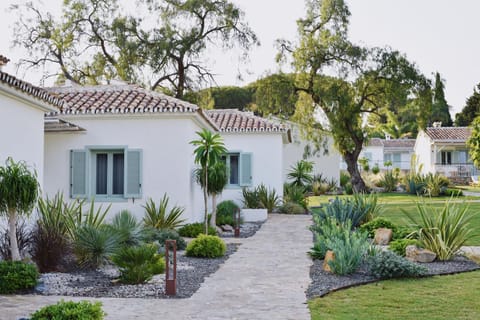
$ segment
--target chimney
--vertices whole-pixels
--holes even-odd
[[[389,134],[385,134],[385,140],[391,140],[391,135]]]
[[[1,70],[3,66],[7,64],[10,60],[6,57],[0,54],[0,70]]]
[[[436,128],[440,128],[442,124],[442,122],[433,122],[433,127]]]

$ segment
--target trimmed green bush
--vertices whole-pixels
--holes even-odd
[[[205,231],[205,225],[202,223],[190,223],[192,224],[187,224],[182,227],[178,230],[179,235],[183,237],[195,238],[199,235],[204,233]],[[217,235],[217,231],[213,227],[209,226],[208,229],[208,234],[211,235]]]
[[[36,286],[39,275],[38,271],[34,265],[18,261],[0,261],[0,294],[11,294],[21,290],[30,289],[34,288]]]
[[[219,225],[223,225],[227,224],[233,226],[235,225],[235,221],[234,216],[237,210],[239,210],[239,207],[234,201],[230,200],[226,200],[228,201],[223,201],[218,204],[217,207],[217,211],[216,224]]]
[[[297,203],[291,202],[286,202],[281,208],[281,212],[287,214],[305,214],[305,208],[301,205]]]
[[[393,233],[393,240],[405,239],[406,238],[411,239],[415,239],[418,237],[417,230],[409,226],[397,226]]]
[[[417,277],[425,274],[427,270],[425,267],[416,264],[390,251],[382,251],[375,255],[371,256],[367,259],[367,265],[370,273],[375,277],[385,279],[389,278],[410,277]]]
[[[33,313],[30,319],[33,320],[103,320],[106,314],[102,309],[102,303],[100,302],[79,301],[81,302],[66,301],[62,300],[55,304],[46,306]]]
[[[152,230],[152,231],[151,239],[158,242],[161,247],[165,247],[165,241],[168,240],[176,240],[177,250],[183,250],[185,249],[187,245],[186,241],[182,238],[176,230],[167,229],[164,229],[160,230]]]
[[[112,261],[119,267],[120,273],[120,278],[123,283],[132,284],[137,284],[144,283],[150,280],[155,274],[159,274],[165,272],[165,261],[161,255],[157,254],[158,246],[146,244],[136,247],[124,247],[112,256]]]
[[[361,225],[359,228],[361,232],[367,232],[370,238],[374,238],[375,234],[375,230],[379,228],[386,228],[391,229],[393,233],[395,233],[398,227],[389,220],[381,217],[377,217],[372,220],[371,221]]]
[[[197,238],[193,239],[187,246],[186,251],[186,255],[189,256],[208,258],[213,258],[220,257],[224,255],[226,251],[226,246],[223,240],[216,236],[200,234]]]
[[[389,249],[395,253],[400,256],[405,256],[406,254],[406,247],[409,245],[419,245],[419,244],[418,240],[412,239],[400,239],[392,241],[389,244]]]

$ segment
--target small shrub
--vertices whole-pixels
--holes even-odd
[[[183,237],[195,238],[199,235],[204,233],[205,229],[205,225],[202,223],[190,223],[192,224],[187,224],[182,227],[178,230],[179,235]],[[211,235],[217,235],[217,231],[213,227],[209,226],[208,229],[208,234]]]
[[[372,173],[376,175],[380,172],[380,169],[378,165],[377,164],[373,166],[372,169]]]
[[[244,208],[249,208],[254,209],[263,208],[263,206],[260,200],[257,188],[250,189],[248,188],[242,188],[242,192],[243,200],[242,200]]]
[[[363,219],[360,223],[364,223],[372,220],[381,214],[383,209],[382,205],[378,204],[378,195],[373,193],[371,194],[355,193],[353,199],[356,209],[362,212],[366,212]]]
[[[290,202],[299,204],[300,205],[306,209],[307,209],[307,201],[305,197],[306,191],[305,187],[301,186],[294,185],[284,184],[284,197],[283,202],[286,203]]]
[[[157,254],[158,246],[145,244],[137,247],[124,247],[112,256],[112,261],[119,267],[120,273],[120,278],[123,283],[132,284],[137,284],[144,283],[150,280],[155,274],[159,274],[165,272],[165,261],[161,255]]]
[[[94,269],[106,263],[111,255],[119,249],[121,238],[110,228],[106,226],[98,228],[87,225],[79,228],[76,232],[73,248],[78,264],[82,267]]]
[[[417,277],[425,274],[427,270],[425,267],[416,264],[390,251],[382,251],[375,255],[371,256],[367,259],[367,265],[370,273],[375,277],[385,279],[389,278],[410,277]]]
[[[149,241],[158,241],[159,245],[162,247],[166,246],[165,245],[165,241],[168,240],[176,240],[177,250],[183,250],[185,249],[187,244],[186,242],[179,234],[176,230],[166,229],[159,230],[153,229],[149,229],[145,232],[149,234]]]
[[[189,256],[208,258],[213,258],[220,257],[224,255],[226,251],[226,246],[223,240],[216,236],[213,236],[200,234],[197,238],[193,239],[187,246],[186,251],[186,255]]]
[[[136,218],[127,210],[122,210],[121,212],[117,213],[114,217],[110,226],[112,228],[113,232],[117,234],[119,238],[119,245],[124,246],[132,246],[139,245],[142,239],[143,234],[143,230],[141,224],[137,222]]]
[[[413,239],[397,239],[399,240],[394,240],[389,243],[389,249],[393,252],[400,256],[405,256],[406,254],[406,247],[409,245],[418,245],[420,241]]]
[[[462,190],[458,189],[451,189],[447,188],[442,192],[444,196],[451,197],[456,197],[463,196],[463,194]]]
[[[397,240],[406,238],[411,239],[416,239],[418,235],[417,234],[417,230],[409,226],[397,226],[393,233],[393,240]]]
[[[345,194],[350,195],[352,195],[354,193],[353,186],[351,182],[347,182],[343,188],[344,188]]]
[[[46,306],[38,310],[31,315],[31,320],[103,320],[105,315],[106,315],[102,309],[102,302],[96,302],[93,303],[86,301],[75,302],[71,301],[64,301],[62,300],[55,304]]]
[[[282,213],[289,214],[305,214],[305,208],[299,204],[291,202],[286,202],[281,208]]]
[[[11,294],[22,290],[35,288],[39,275],[37,270],[34,265],[18,261],[0,261],[0,294]]]
[[[334,217],[338,222],[343,223],[349,220],[352,224],[352,228],[356,228],[362,222],[370,211],[370,206],[364,206],[360,205],[353,199],[341,199],[336,197],[333,201],[314,212],[314,219],[320,220],[324,220],[328,217]]]
[[[344,188],[345,187],[347,183],[349,183],[351,179],[349,173],[347,172],[342,170],[341,172],[340,170],[340,186]]]
[[[216,221],[217,225],[223,225],[227,224],[233,226],[234,226],[236,222],[234,217],[238,209],[239,210],[240,209],[236,203],[231,200],[226,200],[228,201],[223,201],[218,204],[217,207],[217,219]]]
[[[36,264],[40,272],[44,273],[46,272],[59,271],[64,263],[66,257],[71,251],[71,247],[66,236],[55,232],[52,232],[42,225],[37,223],[32,232],[32,245],[30,251],[32,259]]]
[[[334,252],[335,256],[335,260],[327,262],[334,274],[343,275],[350,274],[356,271],[363,259],[363,258],[367,251],[369,244],[366,233],[357,232],[353,232],[346,228],[343,228],[342,232],[335,237],[326,239],[326,247]]]
[[[181,226],[185,221],[185,219],[180,219],[184,211],[184,208],[177,206],[168,209],[169,198],[165,193],[163,197],[160,201],[158,208],[155,202],[151,199],[149,199],[144,207],[145,211],[145,215],[143,220],[145,227],[152,227],[158,229],[174,229]]]
[[[363,232],[367,232],[369,238],[374,238],[375,234],[375,230],[379,228],[386,228],[391,229],[393,233],[395,233],[398,227],[389,220],[381,217],[377,217],[371,221],[361,225],[359,229]]]
[[[379,182],[380,186],[384,188],[386,192],[391,192],[396,190],[398,182],[399,182],[399,176],[396,170],[390,170],[385,172],[383,176],[380,180]]]

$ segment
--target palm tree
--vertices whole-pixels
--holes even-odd
[[[212,214],[210,220],[210,226],[215,227],[216,225],[216,203],[217,195],[221,193],[228,182],[228,179],[225,162],[221,161],[217,161],[216,163],[208,168],[208,186],[207,190],[208,194],[212,196]],[[205,175],[202,168],[198,168],[195,173],[197,182],[205,189]]]
[[[200,139],[189,142],[197,148],[194,149],[195,159],[195,163],[199,164],[204,174],[205,179],[204,198],[204,203],[205,209],[204,213],[205,225],[205,234],[208,234],[208,213],[207,204],[209,183],[208,182],[208,169],[221,161],[221,156],[226,154],[227,150],[224,145],[222,137],[217,133],[214,134],[206,129],[201,130],[203,131],[196,132]]]
[[[13,261],[21,260],[16,235],[16,224],[18,215],[29,215],[35,206],[38,197],[39,187],[38,182],[36,178],[36,174],[29,171],[25,162],[14,162],[12,158],[8,158],[4,167],[0,165],[0,214],[6,215],[8,219],[9,229],[9,235],[11,256]]]

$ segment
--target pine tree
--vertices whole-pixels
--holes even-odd
[[[449,110],[450,107],[447,102],[445,98],[444,89],[444,84],[438,71],[435,75],[434,93],[433,97],[432,112],[430,120],[430,125],[436,122],[441,122],[443,126],[452,126],[452,121]]]
[[[455,126],[469,126],[473,121],[478,114],[479,116],[480,108],[480,83],[479,83],[471,96],[467,99],[465,107],[463,108],[461,112],[457,113],[455,121]]]

